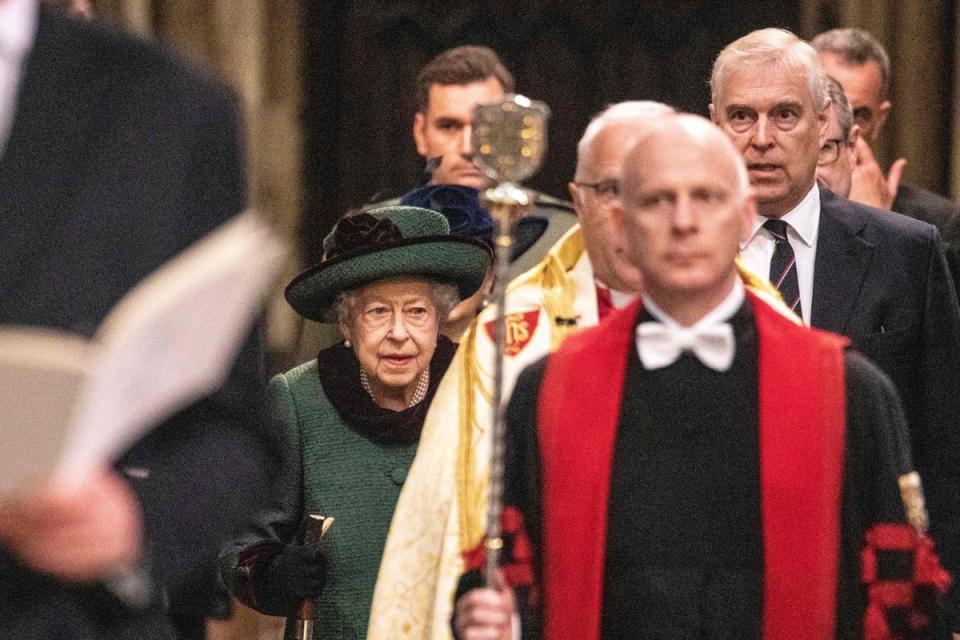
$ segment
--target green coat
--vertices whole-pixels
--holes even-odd
[[[318,375],[316,359],[273,378],[271,385],[276,423],[287,429],[291,460],[299,461],[299,467],[288,475],[284,496],[274,507],[258,516],[255,526],[226,548],[221,558],[224,580],[234,593],[243,593],[244,570],[238,567],[238,553],[251,544],[268,540],[285,544],[295,541],[305,514],[316,513],[336,518],[324,542],[329,562],[326,586],[316,605],[316,638],[321,639],[361,639],[366,637],[369,613],[380,561],[392,515],[408,470],[416,451],[416,445],[386,445],[374,442],[349,429],[324,394]],[[268,611],[261,608],[262,613],[285,616],[286,611]],[[288,619],[286,637],[292,637],[293,626]]]

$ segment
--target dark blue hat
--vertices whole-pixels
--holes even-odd
[[[419,187],[402,196],[400,204],[434,210],[442,214],[449,222],[451,235],[459,235],[471,237],[481,240],[492,247],[493,243],[494,224],[489,212],[480,205],[479,191],[473,188],[454,184],[438,184]],[[511,261],[515,260],[533,245],[546,229],[549,221],[539,216],[526,216],[519,220],[514,231],[514,244],[511,256]]]

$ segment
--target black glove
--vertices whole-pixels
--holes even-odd
[[[285,546],[282,551],[275,556],[264,569],[256,589],[259,600],[287,611],[292,615],[303,599],[319,597],[325,585],[328,561],[323,549],[291,544]]]

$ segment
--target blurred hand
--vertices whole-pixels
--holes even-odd
[[[457,600],[454,613],[453,626],[456,636],[460,640],[509,640],[512,636],[512,623],[515,610],[514,596],[512,590],[473,589]]]
[[[886,210],[890,210],[896,195],[906,161],[903,157],[893,162],[887,175],[885,176],[864,136],[859,136],[855,145],[855,163],[852,171],[851,188],[849,199],[864,204]]]
[[[28,567],[65,581],[82,583],[93,582],[119,574],[136,566],[140,560],[143,536],[140,506],[133,492],[124,480],[113,471],[105,469],[94,474],[76,491],[67,491],[51,485],[43,486],[24,495],[0,501],[0,543]]]

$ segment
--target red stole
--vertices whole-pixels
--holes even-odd
[[[845,338],[797,326],[748,292],[758,331],[761,506],[763,527],[764,577],[763,640],[830,640],[834,639],[846,404],[843,350]],[[640,307],[639,301],[611,314],[600,326],[569,337],[549,359],[539,396],[538,431],[542,463],[544,523],[543,571],[545,639],[600,639],[609,480],[629,348],[635,349],[634,326]]]

